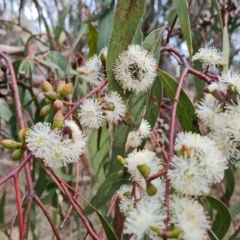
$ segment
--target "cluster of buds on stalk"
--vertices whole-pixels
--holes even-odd
[[[45,101],[46,105],[42,108],[40,112],[40,116],[44,116],[48,115],[51,111],[55,110],[57,111],[54,116],[53,123],[53,127],[59,129],[61,129],[64,123],[64,117],[62,111],[64,105],[62,100],[69,96],[72,92],[73,88],[72,83],[70,83],[60,82],[57,87],[56,91],[54,91],[52,86],[48,81],[44,80],[42,83],[42,88],[44,93],[43,93],[45,97]]]

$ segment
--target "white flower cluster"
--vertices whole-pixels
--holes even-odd
[[[129,132],[126,144],[131,147],[135,148],[141,145],[143,139],[144,139],[149,137],[151,133],[151,127],[147,120],[143,119],[142,120],[140,126],[138,130]]]
[[[128,234],[132,234],[132,239],[142,239],[146,236],[150,239],[159,240],[163,239],[163,231],[165,227],[166,212],[164,204],[165,188],[165,177],[160,177],[152,180],[150,185],[142,175],[139,170],[139,166],[144,166],[147,168],[150,175],[156,174],[163,169],[163,164],[160,159],[157,158],[155,153],[147,150],[143,150],[141,151],[134,151],[127,155],[125,167],[131,175],[134,182],[133,186],[131,185],[123,185],[117,192],[118,198],[120,202],[119,206],[122,213],[126,218],[124,225],[124,233]],[[170,223],[174,225],[175,229],[175,235],[170,237],[173,239],[181,239],[190,240],[194,239],[199,240],[203,240],[208,239],[207,234],[207,230],[210,229],[210,223],[201,204],[189,197],[184,197],[179,194],[172,193],[170,201]]]
[[[157,65],[157,62],[149,52],[138,45],[130,45],[127,50],[121,53],[117,59],[113,70],[115,75],[116,80],[123,89],[135,92],[146,91],[152,84],[156,76],[156,72],[155,69]],[[96,85],[106,78],[106,70],[103,62],[106,62],[107,54],[107,48],[104,48],[99,55],[95,55],[89,59],[86,63],[86,72],[88,79],[88,81]]]
[[[229,70],[222,74],[219,78],[219,82],[213,84],[215,85],[214,90],[213,97],[215,92],[223,93],[223,96],[227,96],[227,99],[223,101],[215,100],[209,101],[201,100],[197,108],[196,112],[201,121],[210,129],[209,137],[214,140],[218,148],[221,152],[225,159],[229,160],[237,166],[240,166],[240,153],[239,149],[240,141],[240,124],[239,120],[240,108],[240,74]],[[207,87],[211,89],[211,86]]]
[[[174,156],[171,162],[171,168],[168,173],[172,186],[179,192],[185,194],[198,196],[208,194],[210,190],[211,184],[220,182],[224,176],[224,171],[227,167],[227,159],[225,158],[215,142],[207,136],[202,136],[198,134],[192,133],[186,133],[180,132],[177,136],[175,143],[175,149],[179,154],[179,156]]]
[[[63,138],[61,132],[55,129],[52,130],[50,124],[45,122],[43,123],[40,122],[36,124],[28,131],[26,139],[26,143],[28,148],[35,156],[35,157],[43,159],[45,166],[60,168],[59,167],[65,166],[70,163],[78,161],[79,157],[83,153],[85,145],[86,145],[87,139],[80,129],[78,127],[75,122],[71,121],[65,121],[65,126],[69,128],[72,134],[72,137]]]
[[[109,94],[105,95],[104,99],[101,101],[97,99],[86,99],[81,106],[78,116],[79,116],[81,124],[84,126],[92,128],[98,128],[102,126],[106,119],[110,120],[112,122],[116,122],[122,119],[122,118],[125,114],[126,108],[120,96],[117,92],[110,92]]]

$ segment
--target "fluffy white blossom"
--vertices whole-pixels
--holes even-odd
[[[205,195],[209,193],[210,189],[210,181],[208,177],[206,177],[206,174],[203,168],[200,167],[197,159],[193,157],[189,158],[184,157],[180,157],[174,156],[171,162],[171,168],[168,173],[168,177],[170,178],[172,186],[179,192],[186,194],[192,195],[196,195],[196,196],[204,194]]]
[[[225,63],[223,59],[222,52],[220,52],[217,48],[213,47],[209,47],[211,48],[200,48],[198,52],[194,55],[192,59],[193,61],[198,60],[200,60],[202,63],[203,68],[211,67],[214,68],[219,65],[223,65]]]
[[[126,161],[125,167],[127,168],[129,173],[132,175],[133,179],[139,183],[144,189],[146,184],[144,179],[138,169],[137,166],[146,164],[150,169],[150,173],[151,175],[160,171],[162,168],[160,159],[158,159],[155,152],[152,152],[146,149],[145,149],[141,151],[134,151],[127,156]]]
[[[41,158],[46,166],[59,168],[58,167],[65,166],[70,163],[75,162],[79,159],[79,156],[83,153],[86,143],[87,139],[83,133],[78,129],[74,126],[74,122],[70,121],[66,121],[65,126],[71,126],[74,131],[72,133],[72,138],[66,138],[62,139],[60,135],[60,131],[52,130],[50,124],[46,123],[38,123],[32,127],[27,136],[26,141],[28,147],[33,153],[36,157]]]
[[[87,60],[86,64],[86,68],[87,80],[88,81],[93,84],[96,85],[97,85],[106,78],[106,76],[104,66],[103,66],[101,61],[97,55],[94,55],[94,56]]]
[[[231,70],[226,70],[228,71],[223,72],[221,76],[219,76],[219,84],[223,91],[224,90],[229,90],[233,92],[238,92],[239,95],[240,93],[240,74],[235,72]]]
[[[197,115],[202,122],[206,125],[210,127],[216,125],[219,118],[219,113],[222,112],[222,107],[220,102],[216,101],[207,101],[203,100],[201,101],[200,101],[198,106],[197,107],[196,111]]]
[[[210,229],[210,223],[207,217],[201,204],[200,204],[195,200],[190,199],[186,198],[187,197],[183,198],[174,197],[170,203],[170,209],[172,217],[171,218],[171,222],[176,226],[174,227],[179,227],[183,232],[181,233],[179,237],[180,239],[189,240],[206,240],[208,239],[207,230]]]
[[[97,99],[86,99],[83,103],[78,114],[81,124],[88,127],[93,128],[98,128],[102,126],[105,120],[104,112],[103,112],[101,104]]]
[[[43,158],[50,147],[56,142],[60,141],[60,133],[57,129],[51,130],[51,124],[49,123],[44,122],[44,123],[39,122],[32,126],[30,131],[28,131],[26,139],[27,146],[30,151],[37,157],[39,158]]]
[[[142,119],[139,129],[138,129],[140,133],[140,135],[142,139],[147,138],[150,136],[151,132],[151,127],[147,120],[143,119]]]
[[[125,114],[126,108],[124,104],[120,95],[116,92],[110,92],[107,96],[106,94],[104,98],[107,102],[115,104],[114,105],[114,109],[115,110],[111,111],[106,110],[107,117],[110,121],[115,122],[116,122],[122,119],[122,118]]]
[[[126,145],[131,147],[135,148],[141,145],[142,141],[142,139],[139,131],[130,131],[128,135]]]
[[[114,70],[116,80],[121,86],[125,90],[133,91],[138,92],[148,89],[152,84],[156,76],[155,69],[157,65],[156,61],[151,54],[149,54],[147,50],[143,49],[140,45],[130,45],[127,51],[122,52],[117,59],[115,65]]]
[[[138,208],[136,208],[129,212],[128,216],[126,218],[124,225],[124,230],[123,232],[127,234],[133,234],[131,239],[139,240],[140,239],[144,239],[145,234],[146,235],[151,239],[155,239],[155,238],[157,234],[150,228],[157,228],[162,229],[164,228],[164,224],[165,214],[162,206],[157,201],[155,202],[141,201],[137,207]]]

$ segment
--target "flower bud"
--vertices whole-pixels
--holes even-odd
[[[187,156],[188,158],[191,154],[191,150],[188,146],[184,144],[183,146],[182,144],[182,147],[180,151],[180,155],[183,156]]]
[[[225,100],[220,90],[218,90],[218,86],[217,83],[211,83],[210,85],[204,88],[204,92],[209,93],[219,101],[222,102]]]
[[[54,109],[57,110],[61,110],[63,107],[63,102],[59,100],[55,100],[53,104]]]
[[[30,129],[31,128],[26,128],[24,129],[20,129],[19,133],[18,131],[18,136],[19,140],[23,143],[25,143],[26,137],[27,137],[27,133]]]
[[[65,85],[65,82],[61,81],[61,83],[60,81],[57,87],[57,91],[56,89],[57,94],[60,94],[60,92]]]
[[[114,111],[115,109],[115,105],[113,103],[109,102],[110,103],[105,103],[103,106],[103,110]]]
[[[138,165],[137,167],[139,171],[144,178],[147,178],[150,174],[150,170],[149,166],[145,165],[147,164],[141,164],[143,165]]]
[[[44,80],[42,82],[42,88],[44,92],[54,91],[53,90],[52,86],[48,81]]]
[[[57,96],[57,93],[54,91],[49,91],[45,93],[44,92],[44,96],[51,101],[52,101],[56,100]]]
[[[13,149],[18,148],[22,146],[22,143],[14,141],[14,140],[9,139],[5,139],[1,141],[1,143],[5,148],[9,149]]]
[[[224,61],[221,62],[216,65],[218,68],[225,68],[223,67],[227,66],[228,62]]]
[[[120,164],[124,166],[126,164],[126,160],[122,157],[119,155],[117,155],[117,160]]]
[[[64,117],[61,111],[59,109],[55,115],[53,121],[53,127],[59,129],[61,129],[63,127],[64,121]]]
[[[147,188],[146,186],[147,194],[150,196],[152,196],[156,194],[158,190],[157,189],[150,181],[146,181]]]
[[[20,149],[15,150],[12,155],[12,159],[15,161],[19,160],[23,157],[24,151],[24,149],[22,148],[18,148]]]
[[[62,88],[59,93],[60,97],[63,98],[67,97],[73,90],[73,86],[72,83],[67,83],[69,84],[65,84]]]
[[[52,109],[52,104],[49,104],[45,106],[41,109],[40,114],[40,116],[45,116],[49,114],[53,108]]]

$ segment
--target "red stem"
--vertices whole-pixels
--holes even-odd
[[[102,82],[95,88],[81,99],[77,102],[74,105],[69,111],[65,114],[64,119],[67,119],[79,106],[84,100],[90,97],[94,94],[98,92],[107,84],[108,80],[105,80]]]
[[[176,115],[177,107],[179,100],[182,87],[184,80],[188,72],[188,64],[184,56],[182,56],[182,60],[185,68],[184,69],[180,78],[177,90],[175,96],[173,100],[173,105],[171,118],[170,133],[169,145],[168,160],[166,166],[166,176],[170,167],[170,163],[172,158],[174,154],[174,143],[176,119]],[[168,226],[169,220],[169,206],[170,186],[170,180],[168,177],[166,180],[165,199],[166,216],[165,223],[165,233],[167,233]],[[167,240],[167,236],[163,238]]]

